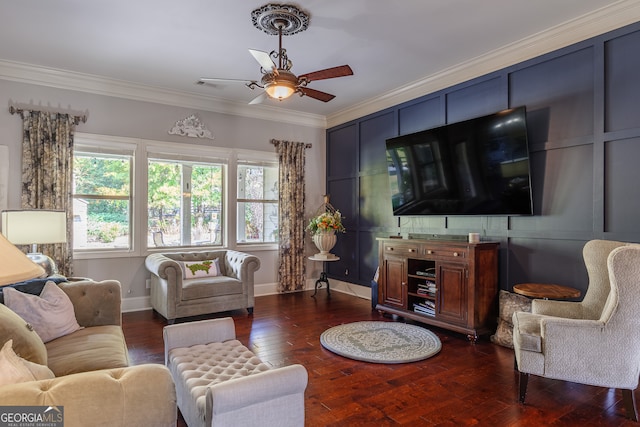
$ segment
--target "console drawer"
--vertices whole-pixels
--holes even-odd
[[[466,260],[469,255],[467,246],[454,246],[450,247],[446,246],[440,246],[432,248],[428,247],[423,248],[423,252],[421,255],[425,257],[430,258],[442,260]]]
[[[384,243],[384,253],[388,254],[407,255],[418,255],[419,251],[419,245],[406,243]]]

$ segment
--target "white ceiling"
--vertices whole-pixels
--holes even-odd
[[[354,76],[311,82],[308,87],[335,94],[336,98],[328,103],[296,96],[281,102],[270,100],[261,106],[246,106],[258,93],[237,82],[205,86],[195,85],[200,77],[260,79],[260,67],[246,49],[251,48],[266,51],[277,49],[278,39],[253,27],[251,11],[270,2],[262,0],[0,0],[0,78],[20,79],[17,72],[5,72],[8,65],[18,66],[25,75],[24,64],[34,65],[46,75],[60,75],[59,70],[71,71],[75,81],[90,80],[94,86],[102,83],[102,92],[121,90],[132,83],[146,91],[156,91],[197,99],[199,103],[234,105],[239,108],[286,109],[296,114],[317,115],[337,123],[351,111],[362,110],[385,99],[389,102],[412,98],[435,88],[433,78],[457,71],[461,78],[470,78],[623,25],[640,20],[639,0],[304,0],[291,2],[310,15],[309,29],[284,38],[283,43],[293,64],[292,72],[299,74],[349,63],[354,72]]]

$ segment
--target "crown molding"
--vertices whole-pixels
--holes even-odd
[[[166,89],[93,75],[17,62],[0,59],[0,79],[16,82],[84,92],[100,95],[195,109],[220,113],[318,128],[326,129],[326,120],[324,116],[295,111],[274,107],[255,105],[251,106],[214,97]]]
[[[348,108],[327,116],[327,128],[333,127],[455,85],[554,51],[639,21],[640,17],[640,2],[636,0],[622,0],[615,3],[523,39],[418,80]]]

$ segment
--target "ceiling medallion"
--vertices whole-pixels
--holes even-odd
[[[268,4],[254,10],[251,14],[253,25],[258,29],[270,35],[279,35],[280,27],[282,30],[282,35],[292,35],[307,29],[309,22],[309,15],[292,5],[282,4]]]

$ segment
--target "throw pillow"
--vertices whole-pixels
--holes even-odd
[[[495,334],[491,335],[490,340],[494,343],[509,348],[513,348],[513,328],[512,317],[514,312],[518,311],[531,312],[531,299],[524,296],[513,293],[507,291],[501,290],[499,294],[499,312],[498,325]]]
[[[39,364],[47,364],[47,350],[42,340],[34,330],[32,326],[14,312],[4,305],[0,303],[0,336],[4,339],[12,338],[14,351],[23,358]]]
[[[213,260],[209,260],[190,262],[180,262],[183,273],[183,279],[190,279],[202,277],[213,277],[221,275],[220,269],[219,262],[218,258]]]
[[[513,313],[518,311],[529,312],[531,311],[531,299],[522,295],[502,290],[499,292],[499,318],[508,322],[512,322]]]
[[[55,378],[54,374],[47,366],[34,363],[27,360],[23,359],[17,355],[12,348],[13,340],[11,339],[5,343],[0,351],[0,372],[3,372],[0,376],[0,386],[38,380]]]
[[[78,330],[80,326],[76,319],[72,302],[66,294],[53,282],[47,282],[39,296],[23,293],[11,288],[4,290],[5,304],[31,325],[45,343]]]
[[[501,319],[499,319],[497,328],[495,334],[490,336],[490,341],[495,344],[505,347],[509,348],[513,348],[513,326],[512,322],[508,322]]]

